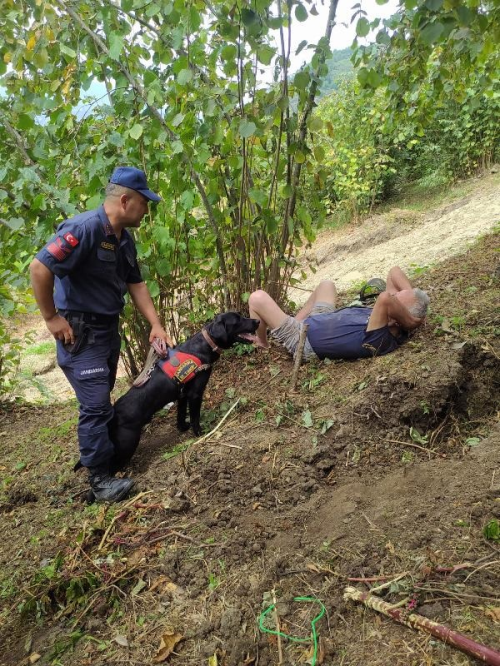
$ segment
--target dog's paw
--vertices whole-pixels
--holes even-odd
[[[188,431],[190,427],[190,423],[188,422],[178,422],[177,425],[177,427],[180,432],[184,432]]]
[[[198,437],[202,435],[203,433],[203,431],[201,427],[199,426],[193,426],[193,431],[194,435]]]

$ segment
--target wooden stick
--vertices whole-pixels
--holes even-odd
[[[303,323],[301,329],[298,345],[295,357],[295,362],[291,380],[291,387],[294,391],[296,386],[299,370],[302,360],[303,352],[307,335],[308,325]]]
[[[278,665],[283,665],[283,654],[281,637],[280,632],[281,632],[279,618],[277,610],[277,602],[275,590],[273,587],[272,594],[274,608],[273,612],[275,623],[276,630],[277,634],[278,660]]]
[[[500,666],[500,652],[481,644],[446,626],[437,623],[416,613],[407,614],[404,610],[393,608],[386,602],[369,592],[363,592],[350,586],[344,589],[344,599],[362,602],[368,607],[385,615],[408,627],[422,630],[447,643],[467,654],[490,666]]]

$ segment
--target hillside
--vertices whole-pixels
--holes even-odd
[[[281,349],[226,354],[215,368],[204,402],[205,428],[211,431],[239,398],[239,403],[215,433],[197,442],[175,432],[172,411],[159,415],[145,433],[132,469],[140,494],[117,507],[84,506],[85,474],[71,472],[76,458],[76,407],[73,401],[45,406],[17,404],[3,407],[0,417],[2,460],[1,526],[4,537],[0,550],[2,618],[0,661],[1,666],[56,663],[70,666],[157,663],[230,666],[313,663],[312,642],[294,643],[258,631],[258,616],[277,598],[281,632],[307,638],[317,606],[293,599],[309,595],[322,601],[327,613],[317,624],[319,643],[316,664],[345,666],[423,664],[463,666],[477,662],[429,636],[398,625],[341,597],[349,578],[379,578],[380,595],[392,604],[400,603],[500,650],[499,543],[484,536],[484,527],[500,518],[500,355],[498,175],[494,174],[448,194],[434,209],[417,214],[401,205],[356,227],[324,232],[306,259],[319,262],[319,272],[303,281],[306,289],[321,276],[334,278],[344,287],[385,271],[395,262],[414,269],[417,284],[431,293],[432,311],[425,326],[400,351],[382,358],[312,364],[302,367],[297,391],[290,390],[291,361]],[[353,583],[367,591],[370,582]]]

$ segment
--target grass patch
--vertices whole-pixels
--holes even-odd
[[[54,341],[50,340],[34,345],[27,348],[22,352],[23,356],[42,356],[52,354],[55,350],[56,345]]]

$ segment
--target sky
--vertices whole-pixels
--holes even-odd
[[[368,20],[372,20],[376,18],[387,18],[396,12],[398,5],[398,0],[390,0],[384,5],[378,5],[375,0],[360,0],[356,2],[352,0],[339,0],[336,17],[336,24],[332,32],[331,45],[332,50],[343,49],[351,45],[354,39],[356,22],[351,25],[351,18],[354,13],[353,6],[358,4],[366,13]],[[306,39],[314,44],[320,37],[324,35],[329,7],[329,0],[323,0],[324,4],[319,1],[317,8],[318,16],[309,16],[307,20],[300,25],[299,34],[294,36],[293,42],[300,43],[301,40]],[[371,41],[369,35],[366,40]],[[295,29],[297,34],[297,23]]]

